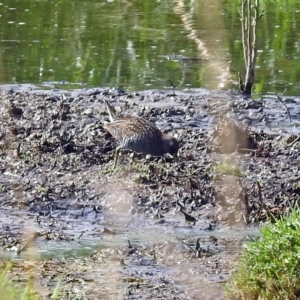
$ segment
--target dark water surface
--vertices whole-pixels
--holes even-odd
[[[244,67],[240,28],[239,1],[216,0],[212,1],[199,0],[189,2],[177,0],[170,1],[50,1],[6,0],[0,3],[0,80],[1,84],[18,83],[30,83],[46,87],[60,86],[64,88],[104,86],[116,86],[129,90],[161,89],[170,88],[169,78],[179,89],[201,87],[209,89],[226,88],[237,88],[237,71],[244,73]],[[299,95],[299,76],[300,4],[296,0],[284,3],[265,0],[265,15],[262,19],[258,29],[259,41],[255,91],[264,93],[268,91],[281,92],[287,87],[286,95]],[[185,57],[203,59],[191,61],[176,59],[171,55],[181,55]]]

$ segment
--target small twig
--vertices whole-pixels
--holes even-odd
[[[258,189],[258,193],[260,202],[262,206],[264,206],[262,193],[261,188],[260,182],[257,180],[256,182]]]
[[[281,95],[282,97],[282,95],[285,91],[280,95],[276,93],[275,94],[280,102],[285,106],[287,113],[290,121],[290,125],[292,123],[291,118],[290,112],[287,106],[282,99]]]
[[[295,140],[288,144],[286,145],[289,146],[293,146],[298,140],[299,142],[300,136],[300,134]]]
[[[22,155],[21,150],[21,145],[23,144],[19,143],[17,147],[17,157],[21,158]]]
[[[170,79],[168,79],[168,81],[170,84],[172,88],[176,88],[176,87]]]
[[[247,216],[247,220],[249,216],[251,211],[249,203],[249,199],[246,189],[244,188],[241,192],[241,196],[243,200],[244,204],[246,208]]]
[[[183,239],[177,238],[178,241],[187,246],[190,250],[196,254],[197,254],[197,253],[196,249],[193,248],[184,241]]]
[[[247,64],[248,66],[247,59],[247,54],[246,56],[247,50],[246,41],[245,37],[245,33],[247,29],[248,28],[245,28],[246,21],[245,20],[245,10],[246,0],[243,0],[242,4],[242,8],[240,12],[241,17],[242,31],[242,40],[243,44],[244,58],[245,66],[247,70]]]

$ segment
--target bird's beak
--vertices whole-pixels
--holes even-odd
[[[177,153],[174,153],[173,156],[174,161],[177,162],[178,162],[178,157]]]

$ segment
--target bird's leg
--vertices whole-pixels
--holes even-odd
[[[114,160],[114,164],[113,169],[115,169],[117,164],[118,159],[121,148],[122,147],[116,147]]]

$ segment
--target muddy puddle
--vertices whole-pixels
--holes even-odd
[[[58,89],[44,89],[30,85],[9,85],[1,87],[0,177],[1,221],[0,237],[2,257],[14,260],[13,275],[19,280],[25,280],[25,274],[33,272],[42,288],[42,294],[47,295],[59,279],[63,277],[62,299],[107,299],[225,299],[222,288],[234,268],[241,248],[246,241],[259,235],[259,224],[265,222],[270,215],[280,216],[299,200],[299,99],[286,97],[279,102],[277,96],[269,95],[255,99],[245,98],[236,92],[199,90],[179,91],[145,91],[130,93],[117,89],[104,88],[66,91]],[[109,100],[118,110],[145,118],[155,123],[163,131],[175,136],[180,142],[179,162],[175,164],[169,156],[160,158],[137,154],[132,159],[130,151],[122,151],[116,170],[112,170],[116,141],[103,127],[103,122],[109,120],[103,104],[103,99]]]

